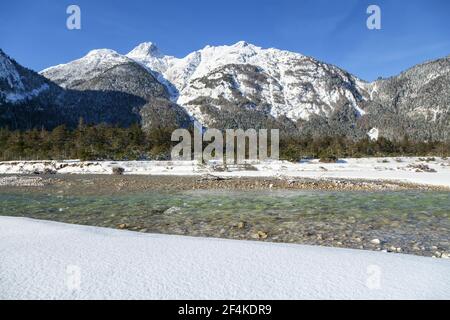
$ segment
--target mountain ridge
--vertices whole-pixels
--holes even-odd
[[[234,45],[206,46],[181,58],[164,55],[153,42],[143,42],[124,55],[110,49],[96,49],[79,59],[42,70],[39,74],[66,90],[103,92],[109,90],[126,93],[143,99],[145,103],[137,107],[143,127],[151,126],[152,122],[145,123],[142,110],[146,108],[145,114],[164,114],[167,108],[173,111],[171,119],[161,118],[155,122],[164,125],[186,125],[190,121],[197,120],[207,127],[225,128],[254,127],[280,128],[288,134],[345,135],[360,139],[375,129],[382,137],[397,138],[401,135],[408,135],[415,139],[449,140],[450,89],[450,56],[424,62],[410,68],[395,76],[370,82],[365,81],[338,67],[298,53],[271,48],[265,49],[241,40]]]

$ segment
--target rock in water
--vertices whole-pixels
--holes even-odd
[[[164,210],[164,214],[181,214],[182,212],[181,213],[181,208],[177,207],[172,207],[170,208],[165,211]]]
[[[369,242],[375,245],[377,245],[381,244],[381,241],[379,239],[374,239]]]

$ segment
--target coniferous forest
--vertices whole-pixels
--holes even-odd
[[[57,127],[50,131],[45,129],[35,129],[23,131],[0,128],[0,161],[19,160],[59,160],[70,159],[93,160],[169,160],[171,149],[176,143],[171,141],[171,134],[174,128],[158,127],[144,132],[138,124],[126,128],[103,124],[97,125],[88,125],[81,121],[75,129],[70,129],[63,125]],[[303,158],[312,158],[333,159],[345,157],[360,157],[417,156],[439,156],[446,157],[450,155],[450,142],[422,142],[412,141],[407,137],[403,137],[397,141],[391,141],[382,137],[375,141],[369,139],[353,140],[341,136],[327,137],[294,137],[280,136],[280,158],[284,160],[297,161]]]

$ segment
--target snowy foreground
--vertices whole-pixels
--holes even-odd
[[[201,165],[194,161],[125,161],[121,162],[101,161],[91,161],[87,162],[73,161],[22,161],[0,162],[0,174],[22,174],[45,173],[80,174],[111,174],[114,167],[120,167],[124,169],[124,174],[161,175],[195,175],[212,174],[225,177],[257,177],[302,178],[340,178],[396,181],[430,185],[450,187],[450,159],[434,158],[401,157],[397,158],[361,158],[343,159],[335,163],[321,163],[317,160],[309,160],[298,163],[293,163],[285,161],[276,161],[252,164],[252,170],[244,170],[237,166],[229,166],[225,172],[213,164],[207,165]]]
[[[65,224],[20,218],[0,217],[0,299],[207,299],[393,299],[450,299],[450,262],[445,260],[387,253],[286,244],[186,237],[135,233],[128,231]]]

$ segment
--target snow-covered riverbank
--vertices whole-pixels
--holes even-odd
[[[119,167],[124,169],[124,174],[149,175],[199,175],[212,174],[225,177],[253,177],[308,178],[364,179],[369,180],[396,181],[437,186],[450,187],[450,160],[438,158],[399,157],[401,158],[362,158],[342,159],[335,163],[321,163],[317,160],[310,160],[297,163],[292,163],[285,161],[277,161],[261,163],[255,163],[244,167],[230,166],[224,170],[221,166],[199,164],[193,161],[124,161],[120,162],[106,161],[22,161],[0,162],[0,174],[22,174],[45,173],[78,174],[111,174],[114,168]]]
[[[297,245],[227,240],[148,234],[19,218],[0,217],[0,299],[202,299],[367,299],[448,299],[450,295],[450,261],[446,260],[366,251]]]

